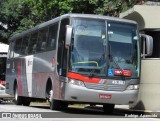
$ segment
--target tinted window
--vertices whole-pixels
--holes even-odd
[[[23,37],[23,41],[21,49],[21,54],[24,55],[28,55],[28,45],[30,37],[29,33],[28,35],[27,35]]]
[[[31,36],[29,44],[28,53],[29,54],[34,54],[36,52],[36,48],[37,44],[36,46],[38,32],[34,32],[36,33],[32,33]]]
[[[15,41],[14,55],[14,57],[17,57],[21,55],[21,48],[22,38],[18,39]]]
[[[54,50],[56,47],[57,31],[58,31],[58,23],[55,24],[50,26],[49,29],[49,33],[47,41],[46,49],[47,51],[52,50]]]
[[[48,35],[48,27],[46,28],[42,28],[44,29],[39,30],[38,36],[37,45],[36,52],[40,52],[45,51],[46,46],[46,42]]]

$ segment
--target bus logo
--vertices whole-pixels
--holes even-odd
[[[32,65],[33,61],[28,60],[28,66]]]
[[[3,119],[12,118],[11,113],[2,113],[2,117]]]

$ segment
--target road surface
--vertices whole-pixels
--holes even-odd
[[[7,121],[13,120],[22,120],[28,118],[31,120],[35,118],[42,118],[41,120],[47,119],[47,120],[58,121],[66,120],[69,121],[78,121],[76,120],[85,121],[104,121],[108,120],[117,121],[117,117],[119,121],[128,121],[128,116],[130,121],[134,120],[135,121],[160,121],[160,119],[158,118],[148,118],[150,119],[144,118],[139,118],[142,114],[142,116],[146,116],[149,114],[145,114],[141,112],[139,112],[131,111],[127,109],[116,108],[114,112],[111,114],[104,114],[102,109],[103,108],[99,106],[93,107],[87,106],[83,108],[77,107],[70,107],[65,110],[61,111],[53,111],[49,109],[49,105],[40,103],[41,104],[34,103],[30,104],[32,105],[28,107],[24,106],[19,106],[12,104],[14,103],[10,103],[2,102],[4,103],[0,104],[0,120]],[[38,121],[40,120],[41,119],[38,119]],[[154,116],[152,115],[151,115],[152,117]],[[82,119],[85,118],[85,120]]]

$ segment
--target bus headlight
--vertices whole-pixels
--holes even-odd
[[[129,85],[127,88],[127,90],[138,90],[139,89],[139,85]]]
[[[81,81],[73,79],[68,79],[68,83],[79,86],[85,87],[85,84]]]

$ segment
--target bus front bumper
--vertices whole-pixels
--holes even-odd
[[[66,82],[64,100],[71,101],[71,102],[75,102],[92,103],[101,104],[105,103],[114,104],[126,105],[130,104],[135,103],[136,99],[137,101],[138,90],[133,90],[117,91],[107,91],[101,90],[89,89],[85,87],[75,85],[67,83]]]

